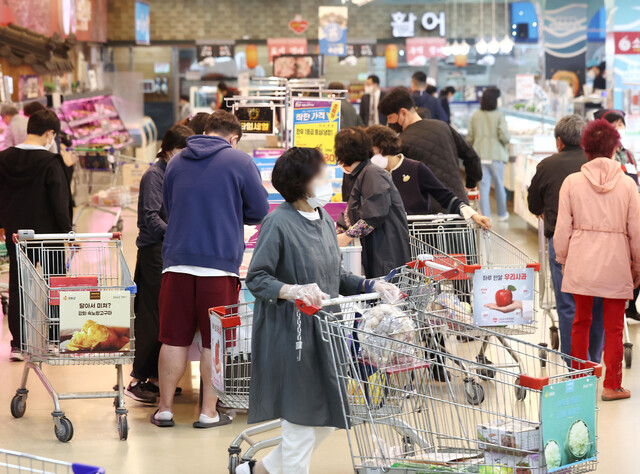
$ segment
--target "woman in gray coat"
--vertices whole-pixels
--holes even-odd
[[[332,367],[330,348],[322,339],[319,320],[296,311],[295,300],[300,299],[309,304],[319,305],[326,298],[377,291],[393,299],[399,296],[398,289],[389,283],[367,280],[349,273],[342,268],[334,221],[322,207],[330,201],[332,192],[323,157],[317,149],[293,148],[284,153],[275,164],[272,175],[272,184],[286,200],[264,219],[246,279],[247,286],[256,298],[253,318],[252,349],[252,372],[248,422],[255,423],[280,418],[282,422],[282,443],[259,463],[249,463],[238,466],[236,473],[307,474],[311,453],[334,429],[346,427],[338,380]]]

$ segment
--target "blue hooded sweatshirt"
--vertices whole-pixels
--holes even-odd
[[[163,268],[179,265],[197,266],[221,270],[238,274],[244,251],[244,224],[257,225],[269,211],[268,194],[262,183],[260,174],[253,160],[247,154],[232,147],[229,142],[219,136],[197,135],[187,138],[187,148],[171,159],[167,166],[163,187],[164,208],[169,219],[162,250]]]

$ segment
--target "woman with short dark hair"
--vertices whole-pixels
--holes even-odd
[[[286,201],[270,213],[263,221],[246,279],[247,286],[256,298],[253,316],[252,349],[252,370],[248,422],[255,423],[280,418],[282,422],[282,443],[259,463],[252,462],[238,467],[236,473],[247,474],[307,472],[312,451],[336,428],[346,428],[344,417],[340,384],[333,369],[330,348],[323,340],[320,320],[297,312],[294,302],[299,299],[308,304],[318,305],[326,298],[375,291],[388,295],[389,300],[396,300],[400,291],[390,283],[366,280],[342,269],[340,249],[336,240],[335,223],[322,207],[330,201],[332,190],[323,156],[317,149],[295,147],[286,151],[277,161],[272,172],[272,183]]]
[[[470,121],[466,138],[476,151],[480,157],[482,165],[482,178],[479,184],[480,196],[480,205],[482,213],[486,216],[490,216],[490,192],[493,183],[497,207],[498,220],[503,221],[508,219],[506,191],[504,187],[504,170],[509,158],[509,152],[508,147],[510,139],[505,117],[499,106],[500,90],[491,86],[484,91],[481,100],[480,109],[474,113]]]
[[[374,278],[384,276],[393,269],[402,265],[409,261],[410,257],[408,228],[406,215],[402,199],[389,174],[379,167],[372,164],[370,159],[373,154],[373,147],[370,137],[360,128],[346,128],[337,134],[335,140],[335,149],[337,162],[348,176],[351,182],[348,196],[342,196],[347,202],[347,207],[340,222],[340,233],[337,239],[341,247],[346,247],[354,238],[359,238],[362,246],[362,261],[366,278]]]
[[[630,391],[622,388],[622,372],[624,316],[626,301],[632,298],[634,287],[640,283],[640,199],[635,181],[624,174],[619,164],[613,158],[620,144],[618,131],[608,121],[600,119],[589,123],[583,131],[582,146],[589,162],[582,166],[580,172],[571,174],[564,180],[560,192],[558,215],[553,241],[558,262],[564,265],[562,291],[574,294],[575,310],[571,341],[571,356],[584,360],[588,360],[589,336],[592,319],[593,297],[602,297],[605,338],[604,357],[606,370],[602,400],[607,401],[630,398]]]
[[[624,169],[625,173],[633,179],[638,184],[639,180],[638,175],[637,163],[633,153],[624,146],[626,139],[626,128],[625,113],[622,111],[606,109],[602,109],[593,114],[596,119],[601,118],[612,124],[617,130],[620,136],[620,146],[616,149],[616,153],[614,159],[620,163]]]

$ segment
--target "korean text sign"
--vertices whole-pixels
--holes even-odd
[[[534,272],[532,268],[512,269],[482,269],[475,271],[473,279],[473,298],[474,324],[478,326],[498,326],[532,324],[534,315]]]
[[[543,440],[543,445],[548,472],[563,470],[568,466],[595,460],[596,452],[596,380],[596,376],[590,376],[549,385],[543,388],[541,400],[541,421]]]
[[[318,148],[321,150],[328,164],[336,164],[334,144],[335,136],[339,130],[340,116],[340,100],[322,100],[300,99],[293,102],[294,115],[293,120],[293,146],[301,147]]]
[[[272,135],[274,131],[275,114],[273,109],[269,106],[256,106],[246,107],[243,106],[235,108],[234,113],[240,122],[243,134],[257,134]]]
[[[319,30],[318,34],[319,44],[319,53],[324,55],[345,56],[347,49],[347,31],[348,7],[338,6],[321,6],[319,9]]]

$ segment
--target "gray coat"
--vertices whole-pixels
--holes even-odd
[[[334,222],[324,210],[320,209],[321,219],[314,221],[307,220],[288,202],[279,206],[264,219],[246,279],[247,286],[256,298],[253,320],[252,345],[252,371],[248,422],[253,423],[282,418],[292,423],[308,426],[329,426],[344,428],[345,423],[339,385],[332,362],[330,348],[321,338],[321,324],[316,318],[300,314],[302,349],[296,350],[298,313],[292,301],[278,300],[279,291],[284,284],[304,284],[315,283],[332,297],[359,293],[363,279],[345,271],[341,265],[341,255],[337,241]]]

